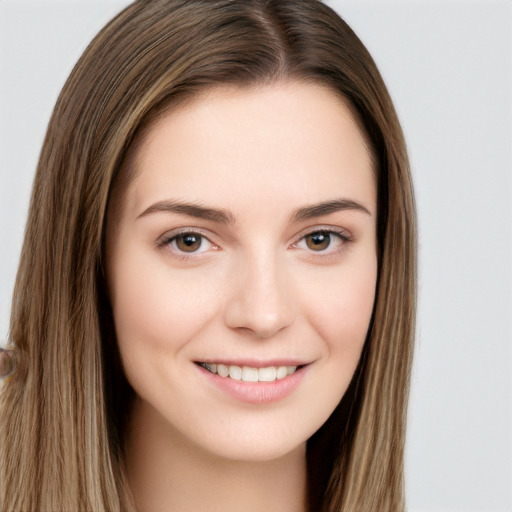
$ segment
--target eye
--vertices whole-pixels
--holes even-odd
[[[331,244],[331,234],[323,232],[316,232],[318,233],[313,233],[305,237],[305,241],[308,248],[315,251],[322,251],[328,248]]]
[[[183,252],[197,252],[201,247],[203,243],[203,240],[201,236],[194,233],[184,233],[186,234],[181,234],[175,237],[173,241],[177,249]]]
[[[324,252],[329,253],[334,252],[338,249],[345,243],[349,241],[349,237],[339,232],[327,230],[319,230],[307,234],[301,238],[295,246],[298,248],[320,253]]]
[[[183,232],[167,236],[162,240],[161,245],[167,246],[174,252],[180,254],[199,254],[217,247],[203,235],[199,233],[190,231],[191,232]]]

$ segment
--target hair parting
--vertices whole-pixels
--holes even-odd
[[[152,125],[162,114],[218,87],[256,87],[293,81],[311,81],[334,90],[351,108],[373,156],[378,184],[378,225],[379,275],[373,316],[361,360],[350,387],[334,413],[308,443],[309,507],[312,512],[401,512],[405,511],[403,473],[405,425],[414,332],[416,265],[415,209],[405,142],[390,96],[370,55],[349,26],[320,0],[137,0],[115,17],[93,40],[76,65],[58,98],[45,138],[35,178],[25,238],[13,297],[9,348],[16,354],[17,371],[4,382],[0,395],[0,509],[5,512],[35,511],[136,512],[123,468],[123,428],[134,395],[122,372],[103,269],[106,215],[134,177],[131,155]]]

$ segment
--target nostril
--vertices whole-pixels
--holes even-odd
[[[291,293],[286,278],[286,272],[276,266],[276,262],[270,261],[271,256],[268,250],[262,257],[253,256],[244,261],[244,267],[238,272],[239,278],[234,281],[233,287],[225,305],[224,317],[226,325],[244,335],[249,335],[259,338],[268,338],[285,328],[293,323],[295,310]]]

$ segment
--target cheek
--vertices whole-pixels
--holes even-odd
[[[324,342],[325,355],[329,363],[337,369],[337,375],[345,381],[350,379],[357,365],[367,334],[374,305],[377,273],[377,265],[376,258],[370,253],[367,257],[363,257],[355,264],[345,267],[341,266],[337,271],[326,274],[325,279],[317,279],[315,283],[315,293],[311,294],[315,299],[309,302],[309,321]]]
[[[215,296],[218,291],[214,286],[205,286],[197,290],[202,277],[191,275],[200,271],[191,268],[189,272],[173,272],[171,267],[147,258],[147,254],[134,252],[126,253],[114,270],[112,282],[115,283],[112,295],[114,317],[119,346],[123,357],[136,357],[137,354],[146,357],[150,354],[168,353],[170,349],[177,351],[184,346],[214,313],[216,305]]]
[[[369,243],[351,252],[347,252],[346,257],[337,265],[327,267],[323,270],[316,268],[306,275],[302,272],[300,295],[309,327],[313,329],[313,338],[321,341],[318,344],[321,355],[315,377],[308,391],[306,402],[310,414],[309,435],[318,429],[331,415],[345,394],[356,370],[366,338],[374,306],[377,275],[377,260],[373,243]]]

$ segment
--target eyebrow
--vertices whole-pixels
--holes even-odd
[[[210,207],[205,206],[199,203],[188,203],[172,200],[166,200],[155,203],[142,212],[137,218],[140,218],[158,212],[164,212],[181,214],[196,218],[199,218],[223,224],[235,224],[235,216],[228,210]],[[359,211],[371,216],[370,212],[366,207],[359,203],[352,200],[342,199],[337,199],[304,207],[297,210],[291,217],[291,221],[302,221],[334,213],[339,211],[352,210]]]
[[[298,221],[306,220],[326,215],[328,215],[339,211],[352,210],[359,211],[371,216],[370,211],[363,205],[352,200],[342,199],[337,199],[301,208],[294,213],[291,220]]]
[[[199,203],[187,203],[171,200],[166,200],[155,203],[141,213],[137,218],[140,218],[156,212],[164,212],[181,214],[193,217],[212,221],[223,224],[231,224],[235,222],[233,214],[225,209],[219,209],[205,206]]]

